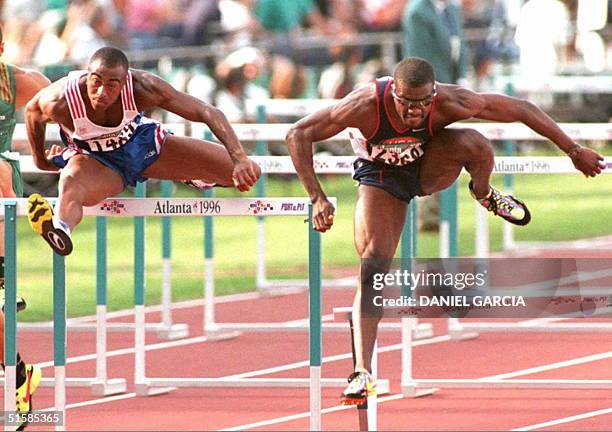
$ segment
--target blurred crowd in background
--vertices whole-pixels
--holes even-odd
[[[251,98],[338,98],[347,94],[354,86],[392,72],[393,63],[406,55],[419,55],[433,63],[439,81],[464,84],[479,90],[496,90],[494,78],[499,75],[519,75],[544,84],[552,74],[609,74],[612,69],[612,1],[604,0],[0,0],[1,19],[5,46],[3,61],[40,69],[53,80],[63,76],[68,70],[84,67],[89,56],[102,46],[113,45],[125,50],[135,66],[155,71],[178,87],[219,106],[231,121],[253,121],[245,111],[244,100]]]

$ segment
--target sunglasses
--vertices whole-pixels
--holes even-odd
[[[395,86],[396,85],[392,84],[391,89],[391,93],[393,98],[400,103],[410,109],[415,108],[423,109],[429,107],[433,102],[434,97],[437,95],[436,87],[435,83],[431,94],[422,99],[409,99],[402,97],[398,96],[395,91]]]

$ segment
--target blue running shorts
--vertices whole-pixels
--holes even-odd
[[[81,147],[70,146],[64,149],[61,154],[54,156],[51,160],[58,168],[64,168],[72,157],[78,154],[84,154],[93,158],[117,172],[122,178],[124,185],[129,186],[135,186],[137,182],[142,182],[148,180],[141,173],[159,158],[163,144],[169,133],[156,122],[149,122],[139,124],[128,142],[115,150],[105,152],[88,150]],[[62,138],[67,145],[67,139],[61,130]]]
[[[373,186],[384,190],[396,198],[409,203],[414,197],[424,195],[422,191],[419,176],[420,159],[405,166],[398,167],[380,162],[358,158],[354,163],[354,170],[353,179],[364,185]]]

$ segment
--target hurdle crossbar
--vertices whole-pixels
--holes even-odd
[[[310,305],[310,378],[308,382],[311,395],[311,427],[315,430],[321,429],[321,386],[327,383],[320,378],[321,358],[321,338],[320,234],[314,230],[312,223],[312,206],[307,198],[259,198],[173,199],[141,198],[107,199],[96,206],[84,208],[84,216],[110,216],[137,217],[170,215],[175,216],[251,216],[263,213],[269,216],[308,216],[309,241]],[[134,374],[136,390],[139,395],[151,394],[151,388],[157,385],[167,387],[172,381],[152,382],[146,377],[145,350],[144,272],[144,259],[135,262],[135,370]],[[57,322],[63,323],[59,328],[64,330],[56,334],[56,363],[60,367],[56,371],[56,382],[63,390],[56,388],[56,408],[65,411],[65,325],[66,321],[64,300],[63,306],[64,314],[61,320],[61,303],[55,307]],[[2,201],[1,213],[9,212],[5,225],[8,239],[14,238],[16,218],[11,215],[11,211],[18,215],[27,215],[27,199]],[[204,386],[203,382],[196,379],[178,379],[177,385]],[[232,386],[249,387],[264,385],[260,379],[251,384],[249,378]],[[14,339],[15,321],[12,326],[8,323],[8,337],[13,332],[13,346],[9,342],[7,352],[15,352]],[[15,295],[15,284],[11,279],[11,270],[9,270],[9,301],[11,295]],[[283,386],[291,383],[298,387],[303,387],[305,382],[288,380]],[[57,276],[58,285],[62,285],[65,276]],[[15,254],[9,249],[8,254],[10,263]],[[337,386],[337,379],[328,383]],[[137,229],[142,229],[144,225],[136,224]],[[332,203],[337,204],[335,198],[329,198]],[[57,298],[61,299],[65,295],[60,293]],[[273,379],[269,385],[275,384]]]
[[[311,426],[316,430],[320,429],[321,421],[321,387],[325,382],[320,378],[321,356],[321,331],[320,236],[312,226],[312,206],[308,198],[231,198],[163,199],[149,198],[133,199],[109,199],[96,206],[83,209],[85,215],[131,216],[139,218],[147,216],[253,216],[263,214],[267,216],[308,216],[309,243],[310,305],[310,367],[311,375],[308,383],[311,395]],[[135,369],[134,373],[136,390],[139,395],[148,395],[162,391],[166,391],[168,386],[206,386],[207,379],[189,378],[176,380],[176,385],[172,384],[173,379],[163,379],[157,382],[155,378],[146,376],[145,349],[144,274],[144,260],[135,263],[135,320],[136,324],[135,335]],[[264,385],[262,379],[250,384],[250,378],[235,383],[231,386],[250,387]],[[301,387],[306,384],[301,381],[292,383]],[[142,229],[141,224],[135,224],[138,229]],[[334,198],[330,198],[333,204],[337,203]],[[270,380],[269,385],[274,385],[274,380]],[[157,386],[161,391],[152,390]]]

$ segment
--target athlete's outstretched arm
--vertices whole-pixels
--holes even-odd
[[[313,143],[333,137],[345,129],[359,124],[359,119],[363,115],[364,99],[371,91],[366,88],[357,90],[348,95],[335,106],[322,109],[296,122],[290,129],[286,137],[286,143],[295,168],[300,179],[313,204],[314,220],[315,229],[324,232],[331,228],[333,221],[334,207],[328,200],[315,173],[313,162]]]
[[[159,77],[146,72],[137,71],[138,83],[141,89],[137,97],[137,103],[140,109],[145,109],[158,107],[178,115],[190,121],[205,123],[226,148],[234,164],[234,181],[237,188],[242,191],[246,191],[257,182],[260,172],[256,164],[249,159],[230,124],[222,111],[207,103],[175,89],[168,83]]]
[[[479,94],[462,88],[456,91],[457,96],[455,103],[458,111],[464,110],[469,117],[500,122],[521,122],[536,132],[552,141],[560,149],[570,156],[575,167],[585,175],[594,177],[602,171],[605,167],[602,156],[593,150],[581,147],[576,143],[559,127],[555,121],[536,105],[529,101],[500,94],[488,93]]]

